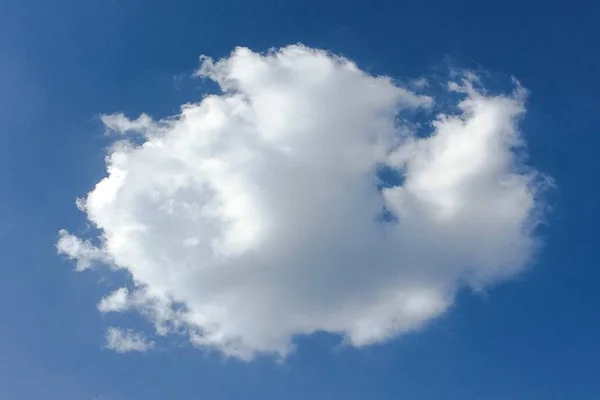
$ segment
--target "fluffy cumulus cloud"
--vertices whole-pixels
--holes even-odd
[[[383,341],[421,327],[450,308],[457,291],[465,287],[481,289],[519,273],[529,262],[537,244],[533,234],[540,217],[540,174],[523,164],[523,141],[516,122],[523,116],[525,91],[515,82],[512,94],[489,95],[470,73],[446,84],[456,103],[441,112],[435,98],[414,92],[429,87],[425,84],[403,87],[388,77],[368,75],[347,59],[298,45],[260,54],[241,47],[219,62],[205,57],[196,75],[217,82],[221,92],[183,106],[177,116],[156,120],[145,114],[133,120],[121,114],[103,116],[105,126],[119,135],[106,158],[107,174],[77,205],[100,232],[98,245],[61,230],[58,251],[77,261],[79,270],[102,265],[129,272],[132,283],[107,294],[97,305],[102,313],[137,311],[154,323],[158,335],[183,334],[196,346],[217,349],[227,355],[248,359],[263,353],[285,356],[293,349],[293,336],[323,331],[339,334],[348,345],[362,346]],[[428,135],[414,132],[414,119],[429,115]],[[128,343],[146,343],[110,330],[115,339],[132,338]]]

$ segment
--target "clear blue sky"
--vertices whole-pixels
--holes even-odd
[[[122,400],[185,399],[252,399],[509,400],[600,399],[600,271],[599,198],[600,150],[599,73],[600,4],[593,1],[431,1],[257,1],[55,0],[4,0],[0,6],[0,313],[0,399]],[[299,350],[281,365],[266,357],[247,364],[181,345],[146,353],[117,354],[103,348],[106,319],[94,309],[105,292],[99,284],[102,273],[74,274],[72,264],[56,255],[57,231],[65,226],[83,228],[81,213],[73,206],[73,199],[86,193],[105,174],[103,149],[108,143],[96,116],[119,111],[134,117],[142,112],[163,116],[175,113],[181,103],[200,99],[204,84],[188,76],[197,66],[200,53],[223,58],[238,44],[260,51],[297,42],[345,55],[370,73],[414,77],[450,64],[515,76],[531,91],[522,128],[528,145],[529,163],[554,178],[557,187],[547,198],[553,209],[540,233],[545,245],[530,270],[513,280],[494,287],[483,296],[462,292],[449,312],[423,331],[373,348],[336,350],[337,339],[325,334],[299,338]]]

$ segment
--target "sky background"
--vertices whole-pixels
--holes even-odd
[[[400,399],[405,400],[462,399],[501,400],[600,399],[600,270],[598,223],[599,190],[597,186],[600,114],[598,108],[600,57],[598,49],[600,5],[592,1],[452,1],[257,1],[25,0],[4,0],[0,5],[0,315],[0,399],[122,400],[181,399]],[[103,348],[106,319],[94,309],[103,292],[98,283],[103,273],[73,274],[73,265],[56,255],[57,231],[66,225],[84,229],[82,214],[72,204],[105,174],[103,148],[109,143],[97,118],[100,113],[123,112],[134,117],[143,111],[158,116],[174,114],[183,102],[200,99],[205,83],[190,78],[201,54],[222,58],[240,44],[260,51],[298,42],[347,56],[369,73],[411,77],[452,65],[516,76],[531,92],[522,129],[528,144],[529,163],[555,179],[556,187],[547,199],[553,210],[540,232],[545,244],[531,269],[517,278],[488,290],[485,295],[462,292],[451,310],[420,333],[364,349],[336,350],[337,340],[326,333],[299,339],[299,350],[281,365],[268,358],[246,363],[182,346],[140,354],[117,354]]]

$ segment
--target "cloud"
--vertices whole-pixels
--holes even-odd
[[[109,295],[103,298],[98,305],[98,309],[103,313],[112,312],[119,312],[127,310],[129,308],[128,304],[129,300],[129,290],[124,287],[115,291]]]
[[[61,253],[76,261],[76,271],[82,271],[90,267],[93,261],[108,261],[101,250],[96,247],[88,240],[82,240],[73,235],[69,234],[66,230],[59,230],[59,239],[57,243],[57,247]]]
[[[106,336],[106,348],[120,353],[135,352],[145,352],[153,348],[154,344],[153,342],[148,340],[143,334],[134,332],[130,329],[125,330],[114,327],[109,327]]]
[[[340,334],[348,344],[361,347],[419,329],[452,306],[456,292],[465,287],[481,289],[516,275],[528,265],[537,243],[534,233],[540,217],[541,174],[523,164],[523,139],[516,125],[525,112],[525,92],[517,83],[513,94],[489,96],[469,74],[447,86],[459,98],[457,107],[433,115],[434,99],[399,86],[391,78],[371,76],[346,59],[298,45],[260,54],[240,47],[218,63],[206,57],[196,75],[218,82],[222,92],[182,106],[180,114],[157,122],[145,114],[133,121],[120,114],[102,117],[108,129],[127,134],[115,142],[106,158],[107,174],[78,204],[101,233],[99,248],[62,230],[57,250],[78,261],[81,270],[95,262],[128,271],[133,279],[129,288],[121,288],[101,300],[98,307],[101,312],[137,311],[156,324],[157,334],[185,334],[195,346],[218,349],[226,355],[249,359],[263,353],[285,356],[294,349],[293,336],[323,331]],[[423,115],[429,116],[431,131],[425,138],[410,130]],[[402,177],[392,183],[382,171]]]

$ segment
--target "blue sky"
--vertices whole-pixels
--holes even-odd
[[[355,2],[279,1],[149,1],[131,0],[73,1],[5,0],[0,7],[0,182],[3,189],[0,206],[0,313],[3,323],[0,333],[0,397],[8,399],[227,399],[294,399],[317,398],[426,400],[431,399],[594,399],[600,397],[600,351],[596,340],[600,335],[600,282],[597,222],[598,189],[593,177],[600,173],[597,100],[600,60],[597,49],[599,6],[591,1],[564,2],[388,1]],[[117,354],[103,347],[106,326],[117,323],[141,329],[152,327],[136,313],[115,317],[96,312],[97,301],[108,293],[102,282],[126,280],[125,276],[101,270],[75,274],[73,263],[56,254],[57,231],[66,228],[79,234],[86,231],[85,219],[73,204],[106,175],[105,148],[111,142],[97,116],[119,112],[133,118],[143,112],[160,118],[177,113],[182,103],[199,100],[213,86],[190,76],[198,67],[201,53],[220,60],[239,45],[260,51],[300,43],[346,56],[369,74],[408,77],[439,75],[450,66],[487,71],[505,83],[514,75],[530,92],[520,126],[529,157],[527,163],[555,180],[555,188],[544,196],[552,210],[536,234],[544,243],[527,270],[504,283],[491,285],[482,295],[462,289],[444,315],[417,332],[365,348],[339,348],[339,337],[324,333],[296,339],[297,350],[280,363],[263,356],[249,362],[223,358],[218,351],[195,350],[187,341],[177,339],[146,353]]]

